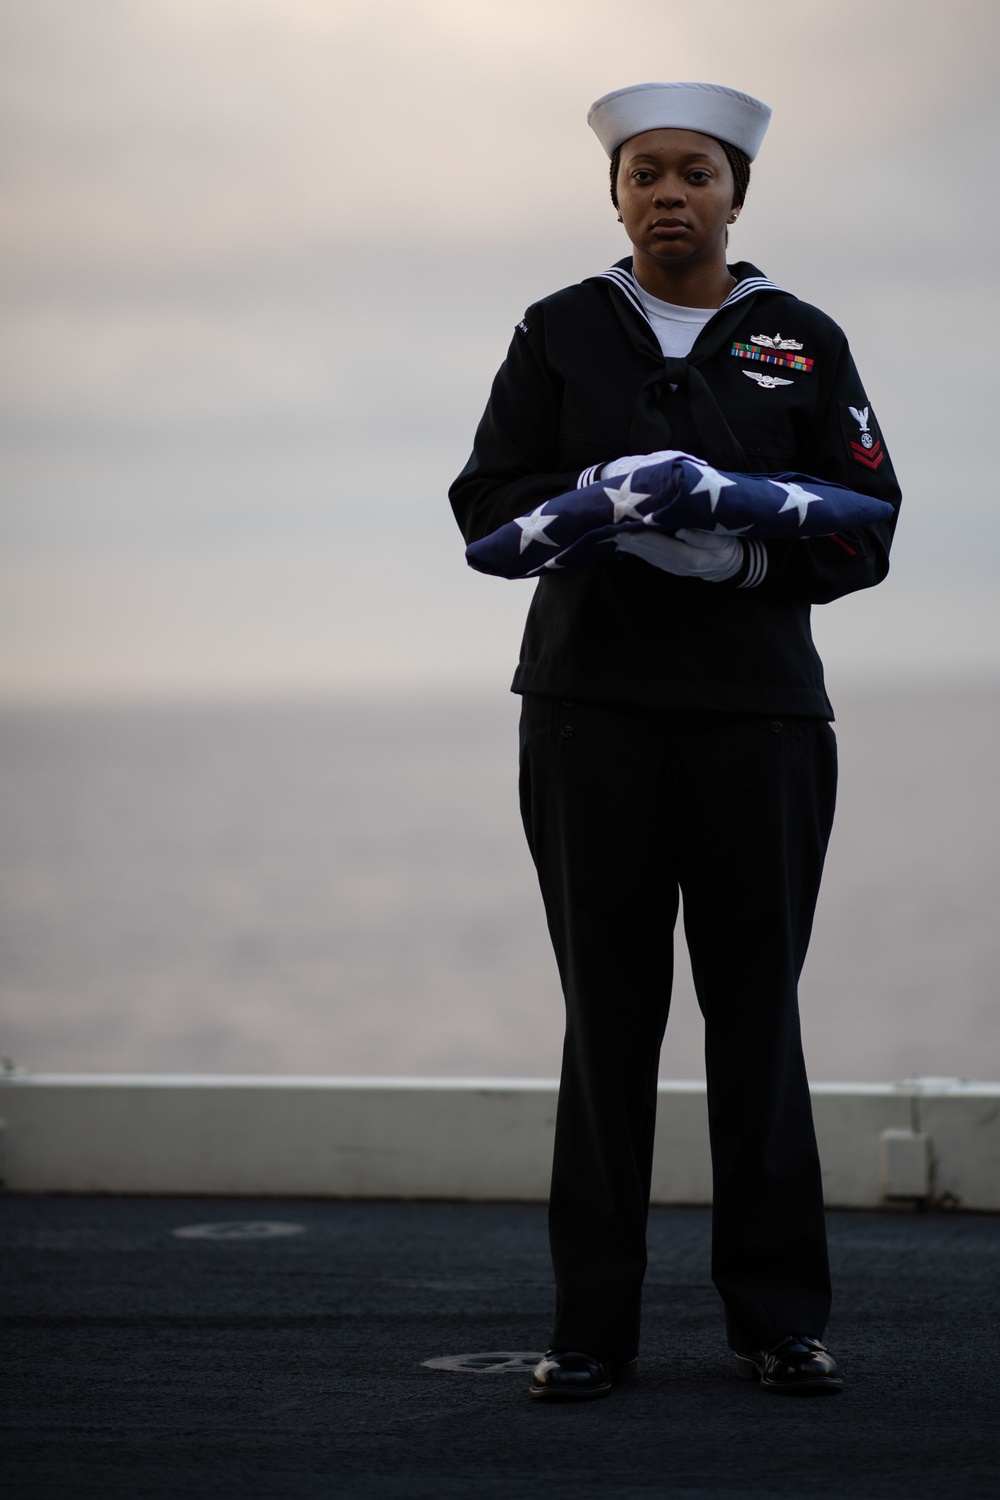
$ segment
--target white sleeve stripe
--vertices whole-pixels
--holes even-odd
[[[767,571],[768,560],[766,549],[762,542],[755,539],[746,539],[749,551],[748,556],[748,570],[746,578],[737,586],[741,588],[758,587],[763,581]]]
[[[755,555],[755,565],[751,571],[750,587],[757,587],[763,580],[767,570],[767,553],[764,544],[758,540],[752,544],[752,551]]]
[[[597,482],[598,472],[602,465],[598,464],[589,467],[583,470],[578,477],[576,487],[581,488],[586,487]]]

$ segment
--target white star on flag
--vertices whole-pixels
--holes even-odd
[[[778,515],[793,509],[798,511],[800,526],[805,522],[809,504],[820,502],[822,497],[805,491],[800,485],[794,482],[788,483],[770,480],[774,486],[785,491],[788,497],[785,502],[780,508]]]
[[[632,473],[628,473],[619,489],[605,487],[605,492],[613,504],[615,525],[624,519],[646,520],[636,509],[638,501],[650,498],[646,493],[632,492],[631,486]]]
[[[558,518],[556,514],[542,516],[544,502],[527,516],[515,518],[517,524],[522,530],[519,552],[523,553],[531,542],[537,541],[556,548],[559,544],[545,536],[545,528]]]
[[[735,485],[735,480],[725,478],[713,468],[702,464],[699,468],[701,476],[699,483],[692,488],[689,494],[708,493],[710,498],[710,509],[713,514],[716,509],[721,491],[725,487]]]

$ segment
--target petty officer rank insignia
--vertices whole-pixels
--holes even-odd
[[[847,405],[841,407],[842,424],[850,455],[856,462],[873,471],[878,469],[885,457],[880,438],[871,429],[874,422],[869,406],[859,407]]]
[[[733,341],[730,353],[735,358],[764,365],[776,366],[792,371],[806,373],[813,371],[814,359],[801,355],[802,344],[792,339],[782,338],[780,334],[770,335],[756,334],[751,336],[750,343]]]

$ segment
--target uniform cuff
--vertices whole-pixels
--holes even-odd
[[[588,467],[583,470],[578,477],[576,487],[583,488],[598,482],[603,463]]]
[[[765,543],[759,540],[743,538],[744,560],[743,567],[733,580],[737,588],[755,588],[763,582],[767,572],[768,558]]]

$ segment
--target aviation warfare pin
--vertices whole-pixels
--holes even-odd
[[[778,387],[791,385],[795,383],[788,379],[761,373],[756,371],[744,370],[743,374],[757,383],[761,389],[774,389]]]

